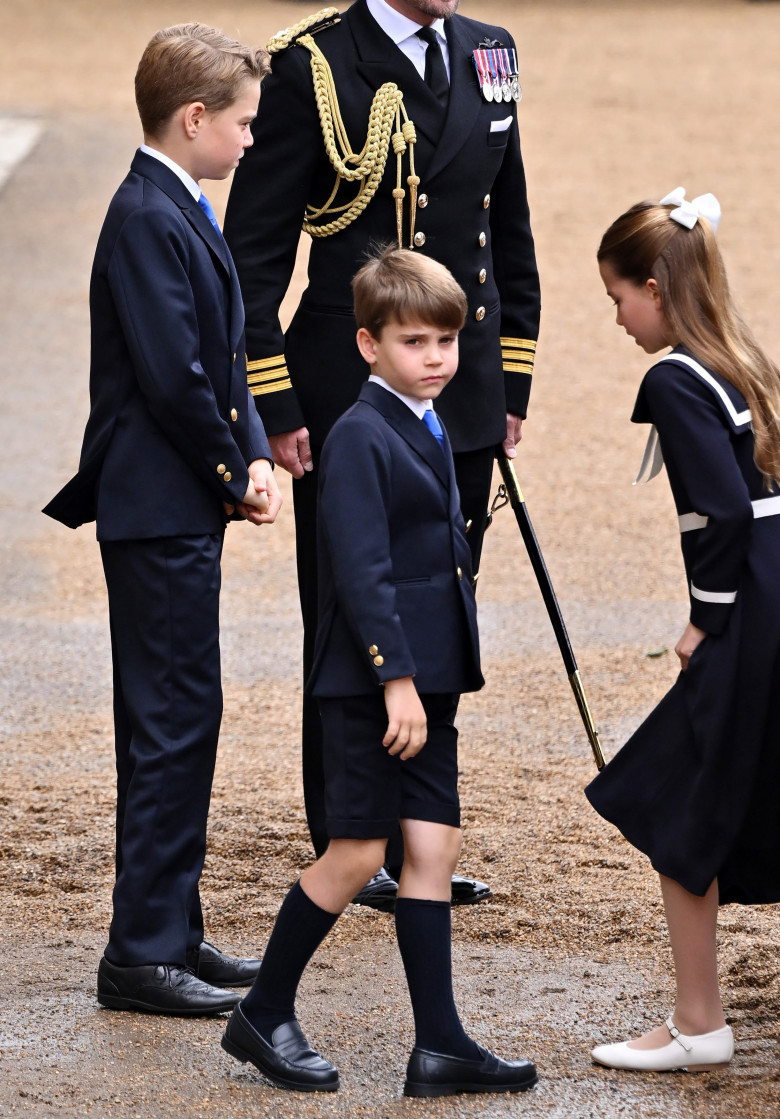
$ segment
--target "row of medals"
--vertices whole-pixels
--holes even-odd
[[[472,53],[483,96],[487,102],[513,101],[520,102],[522,95],[522,91],[519,81],[516,51],[504,49],[478,49]]]

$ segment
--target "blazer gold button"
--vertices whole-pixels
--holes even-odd
[[[487,276],[487,272],[484,268],[480,270],[478,275],[479,283],[482,284],[486,282]]]
[[[485,232],[481,232],[479,235],[479,243],[480,247],[486,247],[487,238]]]
[[[224,475],[224,481],[229,482],[232,478],[232,474],[230,471],[226,471]]]
[[[459,580],[462,579],[462,570],[459,566],[457,569],[457,573]]]
[[[475,313],[475,317],[477,321],[481,321],[484,319],[486,312],[484,307],[478,307]]]
[[[465,533],[468,533],[471,527],[473,522],[471,518],[466,522],[465,527]]]
[[[483,204],[483,208],[487,210],[490,206],[491,198],[490,194],[488,194],[484,197]]]
[[[232,359],[234,364],[237,358],[237,353],[234,352],[233,355]]]
[[[422,231],[415,233],[414,238],[414,244],[418,247],[422,247],[426,242],[426,235]]]
[[[230,416],[231,416],[231,420],[235,422],[238,417],[238,413],[237,411],[234,407],[231,411]]]
[[[379,651],[377,646],[375,645],[371,645],[368,650],[370,655],[373,656],[377,655]]]
[[[216,469],[218,474],[223,475],[225,474],[227,467],[223,464],[219,464]]]
[[[429,202],[429,198],[427,194],[423,193],[418,196],[418,207],[422,209],[426,208]]]
[[[380,667],[384,664],[384,658],[380,655],[374,656],[374,662],[375,666]]]

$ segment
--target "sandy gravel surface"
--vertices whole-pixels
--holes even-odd
[[[540,1065],[540,1086],[526,1097],[414,1102],[399,1095],[413,1030],[390,920],[367,910],[349,910],[304,978],[299,1014],[313,1042],[341,1067],[343,1090],[333,1098],[281,1094],[220,1052],[221,1021],[180,1021],[102,1011],[93,999],[95,969],[104,943],[112,872],[113,775],[108,628],[98,556],[91,529],[71,533],[36,513],[74,468],[86,413],[87,287],[93,245],[110,195],[124,174],[138,136],[131,95],[136,58],[156,27],[194,16],[258,42],[314,8],[307,3],[168,0],[1,0],[0,117],[43,121],[43,136],[0,193],[1,549],[0,946],[5,1009],[0,1024],[0,1115],[120,1117],[379,1116],[741,1117],[775,1119],[780,1115],[780,990],[776,908],[730,908],[721,913],[722,979],[739,1049],[728,1071],[697,1076],[617,1074],[591,1065],[588,1048],[654,1026],[670,1009],[668,954],[656,882],[645,862],[590,811],[581,792],[594,766],[510,512],[502,513],[489,533],[479,587],[487,688],[462,702],[463,869],[491,883],[491,902],[454,913],[458,1001],[473,1034],[505,1055],[526,1054]],[[672,648],[685,619],[685,593],[673,508],[663,477],[642,491],[631,487],[645,435],[627,421],[646,358],[616,330],[592,260],[601,231],[629,203],[685,184],[691,194],[714,190],[724,205],[721,242],[740,303],[768,349],[780,356],[776,293],[780,252],[778,3],[743,0],[570,0],[463,0],[462,12],[510,25],[519,41],[525,97],[519,111],[543,285],[544,315],[533,401],[520,460],[521,482],[561,600],[606,751],[610,756],[675,678]],[[227,949],[261,951],[283,893],[310,857],[303,817],[297,754],[300,634],[295,593],[291,502],[273,529],[231,528],[224,562],[223,636],[226,709],[203,890],[210,935]],[[207,192],[220,210],[227,188],[214,183]]]

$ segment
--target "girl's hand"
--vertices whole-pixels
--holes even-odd
[[[399,755],[403,761],[419,753],[425,743],[427,736],[427,721],[425,712],[414,684],[411,676],[385,682],[384,695],[388,718],[388,727],[382,743],[391,755]]]
[[[680,660],[682,671],[687,670],[689,660],[695,650],[701,642],[708,634],[689,622],[681,637],[675,647],[675,652]]]

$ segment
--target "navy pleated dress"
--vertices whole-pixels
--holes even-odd
[[[753,461],[753,440],[747,403],[734,387],[679,346],[646,373],[631,420],[655,426],[679,518],[682,550],[689,585],[691,622],[708,633],[671,689],[625,745],[584,791],[594,808],[648,856],[654,868],[701,897],[717,876],[720,904],[780,902],[780,492],[768,489]]]

